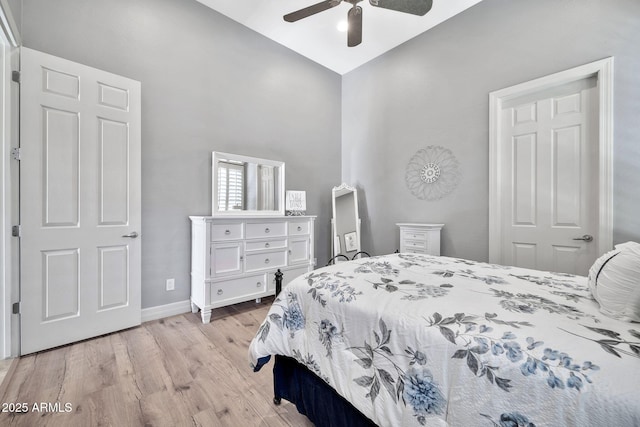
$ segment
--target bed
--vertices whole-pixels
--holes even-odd
[[[250,366],[257,372],[275,355],[274,388],[276,403],[281,397],[291,401],[318,426],[384,425],[389,426],[640,426],[640,324],[613,319],[600,313],[598,303],[592,299],[585,277],[508,267],[453,258],[401,253],[354,260],[321,268],[292,280],[279,294],[249,347]]]

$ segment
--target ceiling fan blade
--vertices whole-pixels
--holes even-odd
[[[342,0],[326,0],[308,7],[298,10],[288,14],[283,17],[285,21],[290,22],[294,22],[299,20],[329,9],[334,7],[340,4]]]
[[[354,5],[348,12],[348,28],[347,43],[348,47],[353,47],[359,45],[362,41],[362,8]]]
[[[415,15],[422,16],[431,10],[433,2],[433,0],[369,0],[370,4],[373,6]]]

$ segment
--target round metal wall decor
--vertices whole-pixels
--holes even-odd
[[[407,187],[413,195],[420,199],[427,200],[437,200],[447,195],[455,189],[460,179],[459,163],[453,154],[450,150],[440,146],[429,146],[418,151],[410,160],[406,168],[405,180]]]

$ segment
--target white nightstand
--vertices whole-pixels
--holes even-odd
[[[443,224],[400,223],[395,224],[400,228],[400,253],[410,253],[434,255],[440,256],[440,235]]]

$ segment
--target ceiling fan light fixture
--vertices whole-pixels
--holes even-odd
[[[345,30],[342,22],[338,24],[338,31],[347,31],[347,47],[354,47],[358,45],[362,42],[362,8],[356,5],[364,0],[323,0],[323,1],[287,14],[283,17],[286,22],[294,22],[327,10],[337,6],[343,2],[349,3],[353,6],[348,11],[347,25]],[[397,11],[420,16],[425,15],[432,7],[433,0],[369,0],[371,6]]]
[[[348,29],[348,22],[343,20],[344,21],[340,21],[337,25],[337,30],[341,32],[346,32]]]

